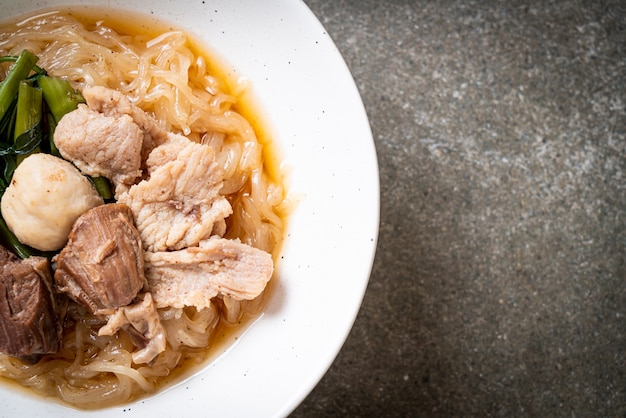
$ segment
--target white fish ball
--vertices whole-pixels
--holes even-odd
[[[26,157],[15,171],[11,183],[5,192],[0,205],[2,215],[10,229],[22,243],[43,251],[55,251],[61,249],[67,241],[69,233],[75,220],[84,212],[96,206],[103,204],[103,200],[89,180],[69,162],[49,154],[37,153]]]

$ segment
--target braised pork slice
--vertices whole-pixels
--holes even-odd
[[[179,137],[156,148],[151,152],[147,162],[149,177],[130,188],[129,191],[118,196],[118,202],[128,205],[132,211],[146,251],[177,250],[196,245],[202,240],[208,238],[223,225],[224,219],[232,213],[230,203],[219,193],[223,183],[223,170],[216,161],[214,151],[208,146],[195,143],[183,137]]]
[[[129,305],[145,284],[143,253],[140,235],[134,225],[132,212],[126,205],[118,204],[106,204],[87,211],[77,219],[70,233],[68,242],[61,252],[53,259],[58,263],[54,278],[60,291],[65,292],[74,300],[82,304],[93,314],[111,314],[116,308]]]
[[[144,160],[152,149],[168,140],[169,133],[157,122],[157,120],[130,101],[127,96],[118,91],[101,86],[85,87],[82,93],[90,109],[101,113],[106,116],[119,117],[127,114],[137,124],[144,134],[143,142],[143,158]]]
[[[0,352],[34,363],[44,354],[56,353],[60,347],[61,333],[61,328],[53,286],[52,271],[48,259],[41,257],[31,257],[22,261],[0,245]]]
[[[127,331],[131,338],[135,346],[141,349],[132,353],[133,362],[138,364],[151,362],[156,356],[165,350],[166,346],[166,331],[162,324],[150,293],[148,292],[138,297],[139,298],[133,304],[117,309],[115,313],[110,316],[106,325],[99,329],[99,335],[114,335],[118,330],[123,329]]]
[[[131,184],[141,177],[141,155],[144,133],[129,115],[124,114],[109,116],[104,115],[83,105],[79,105],[77,109],[65,115],[59,122],[54,134],[54,142],[62,156],[73,163],[85,174],[96,177],[101,176],[109,178],[116,184]]]
[[[145,252],[145,273],[152,296],[157,307],[170,307],[181,308],[185,306],[194,306],[199,309],[210,307],[212,298],[220,294],[239,300],[253,299],[261,294],[273,273],[273,261],[270,254],[235,240],[220,238],[212,238],[201,242],[199,246],[171,252]]]

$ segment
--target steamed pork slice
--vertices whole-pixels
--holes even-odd
[[[151,362],[156,356],[165,350],[166,346],[166,331],[162,324],[150,293],[149,292],[140,296],[137,301],[130,305],[117,309],[114,314],[109,316],[107,324],[99,329],[99,335],[114,335],[118,330],[123,329],[129,334],[135,346],[141,348],[132,354],[133,362],[138,364]]]
[[[74,300],[82,304],[93,314],[110,314],[117,308],[129,305],[145,284],[143,253],[140,236],[134,225],[132,213],[128,207],[122,204],[105,204],[83,214],[75,223],[70,233],[68,243],[56,257],[57,267],[54,277],[60,291],[65,292]]]
[[[144,134],[142,142],[143,146],[142,156],[144,160],[152,149],[168,140],[169,133],[153,117],[131,102],[128,97],[118,91],[102,86],[85,87],[82,93],[89,108],[104,115],[113,117],[130,116],[135,123],[139,126]]]
[[[137,228],[140,232],[145,251],[153,251],[177,250],[196,245],[202,240],[208,238],[218,230],[223,230],[224,219],[232,213],[232,208],[226,198],[219,193],[223,183],[223,170],[216,161],[214,151],[208,146],[192,142],[182,137],[155,148],[148,159],[149,178],[131,187],[128,192],[118,196],[118,202],[128,205],[134,214]]]
[[[144,133],[129,115],[122,114],[107,116],[84,105],[80,105],[77,109],[65,115],[59,122],[54,134],[54,142],[62,156],[73,163],[84,173],[94,177],[101,176],[109,178],[116,184],[131,184],[141,177],[141,155]]]
[[[199,246],[171,252],[144,252],[146,276],[151,293],[157,307],[170,307],[181,308],[185,306],[194,306],[199,309],[210,307],[212,298],[220,294],[239,300],[250,300],[261,294],[273,273],[273,261],[270,254],[235,240],[220,238],[212,238],[201,242]]]
[[[22,261],[0,245],[0,352],[31,362],[37,361],[40,356],[46,354],[56,353],[60,346],[61,328],[53,286],[52,271],[48,259],[41,257],[31,257]]]

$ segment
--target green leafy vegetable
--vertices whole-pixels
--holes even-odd
[[[100,195],[105,201],[109,201],[113,199],[113,195],[109,181],[106,177],[95,177],[87,176],[92,183]]]
[[[38,57],[28,50],[23,50],[15,60],[14,64],[11,68],[6,77],[0,84],[0,118],[2,118],[9,109],[17,94],[20,82],[28,77],[33,69],[38,59]]]
[[[39,255],[38,251],[24,244],[22,244],[8,227],[4,219],[0,216],[0,234],[3,243],[19,257],[23,259],[29,257],[33,255]]]
[[[42,90],[33,86],[27,81],[21,81],[19,85],[16,116],[14,132],[14,143],[13,147],[18,159],[18,164],[29,155],[40,150],[39,146],[43,139],[44,134],[42,126],[43,114],[43,110],[42,106],[43,100]]]
[[[0,63],[6,62],[13,63],[4,79],[0,83],[0,198],[11,181],[16,168],[25,157],[36,152],[46,152],[61,158],[61,156],[53,141],[54,131],[61,118],[66,114],[76,109],[80,103],[86,103],[82,94],[71,86],[69,81],[49,76],[45,70],[36,65],[38,57],[25,49],[17,56],[0,56]],[[0,240],[17,255],[22,258],[42,253],[20,243],[0,215]],[[87,176],[103,199],[110,201],[113,197],[109,181],[102,177],[94,178]]]
[[[85,100],[79,92],[73,89],[70,83],[66,80],[48,76],[42,76],[37,79],[38,86],[43,90],[43,95],[48,106],[54,118],[57,123],[64,115],[76,109],[79,103],[85,103]]]

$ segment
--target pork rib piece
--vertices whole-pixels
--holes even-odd
[[[19,358],[30,363],[34,363],[44,354],[56,353],[60,347],[61,333],[61,323],[59,319],[53,286],[52,271],[48,259],[36,256],[21,260],[0,245],[0,352]]]
[[[250,300],[261,294],[273,273],[273,261],[270,254],[235,240],[220,238],[213,238],[200,242],[199,246],[171,252],[145,252],[145,273],[152,296],[157,307],[170,307],[181,308],[185,306],[194,306],[199,309],[210,306],[212,298],[220,294],[229,296],[237,300]]]
[[[65,292],[77,302],[83,304],[92,314],[111,314],[116,308],[129,305],[145,284],[143,253],[140,236],[133,223],[133,214],[127,206],[118,203],[101,205],[86,212],[77,219],[70,233],[68,242],[64,248],[54,259],[57,263],[57,269],[54,277],[60,291]]]

